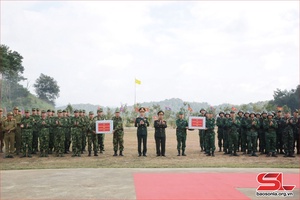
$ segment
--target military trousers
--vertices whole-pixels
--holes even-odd
[[[218,133],[217,131],[218,135],[217,138],[218,136],[218,147],[221,148],[223,147],[223,143],[224,139],[223,141],[224,135],[224,130],[222,128],[218,128]]]
[[[229,136],[230,138],[229,134],[229,130],[223,130],[223,149],[225,153],[228,149],[229,151],[229,145],[230,147],[229,140]]]
[[[255,153],[257,150],[257,132],[252,130],[251,130],[247,132],[247,136],[248,152],[250,152]]]
[[[115,131],[113,134],[113,147],[114,151],[118,151],[118,149],[121,151],[125,150],[124,149],[124,142],[123,138],[124,134],[123,131]]]
[[[156,152],[157,156],[165,156],[165,151],[166,141],[166,137],[155,137],[156,148]]]
[[[177,144],[177,150],[180,150],[185,151],[186,145],[186,139],[187,135],[185,134],[176,134]]]
[[[205,150],[205,130],[199,130],[199,142],[201,150]]]
[[[33,152],[37,152],[38,150],[38,144],[39,132],[36,130],[34,130],[32,134],[33,135],[32,142],[32,148]]]
[[[66,153],[70,150],[71,138],[71,132],[70,128],[66,128],[65,131],[65,153]]]
[[[247,130],[246,129],[242,129],[241,132],[241,151],[244,152],[246,151],[247,147]]]
[[[276,137],[277,139],[276,144],[276,148],[280,150],[284,149],[283,148],[283,130],[282,129],[278,129],[276,132]]]
[[[207,131],[205,133],[205,137],[206,141],[205,142],[206,146],[205,149],[206,147],[206,152],[209,153],[214,152],[215,150],[215,132],[213,131]]]
[[[228,147],[229,152],[236,152],[238,149],[238,142],[239,134],[238,132],[230,131],[228,135],[229,135],[228,140],[229,138],[229,149]]]
[[[105,150],[104,145],[105,134],[97,134],[98,139],[98,143],[100,150],[100,151],[104,151]]]
[[[22,135],[22,150],[23,155],[26,155],[27,150],[28,151],[28,155],[31,155],[32,151],[32,129],[23,129],[22,132],[21,137]]]
[[[263,153],[264,153],[264,152],[266,148],[266,143],[265,132],[263,130],[259,130],[258,133],[259,147],[259,151]]]
[[[283,133],[284,148],[284,152],[287,153],[293,153],[294,151],[294,135],[292,130],[285,130]]]
[[[58,127],[56,130],[54,139],[54,143],[56,155],[62,155],[64,153],[65,147],[64,148],[65,140],[65,135],[64,128]]]
[[[21,150],[22,143],[21,130],[20,126],[18,125],[15,132],[15,143],[16,153],[19,154]]]
[[[80,155],[82,148],[82,138],[81,134],[82,130],[79,128],[75,127],[71,129],[72,145],[72,151],[73,155]]]
[[[87,130],[83,129],[85,130],[82,130],[81,134],[82,140],[81,138],[82,144],[82,150],[80,151],[85,151],[86,145],[87,136],[86,138],[87,132]]]
[[[276,132],[274,131],[267,131],[266,133],[265,131],[266,145],[266,152],[269,153],[275,153],[276,151]]]
[[[98,138],[96,134],[92,133],[88,133],[88,138],[87,136],[88,140],[88,151],[92,151],[92,145],[93,147],[93,151],[96,152],[98,151]]]
[[[146,155],[147,151],[147,134],[145,135],[139,135],[138,133],[137,137],[138,141],[138,152],[140,156],[143,152],[143,155]]]
[[[49,146],[49,128],[42,128],[40,132],[39,140],[40,144],[39,147],[40,145],[40,150],[41,154],[45,154],[44,155],[48,154]]]
[[[1,130],[1,127],[0,129],[0,151],[2,152],[3,151],[4,143],[4,131]]]
[[[12,156],[14,152],[15,134],[15,132],[13,132],[7,133],[7,131],[4,135],[5,151],[5,156]]]

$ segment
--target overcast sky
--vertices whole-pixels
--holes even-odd
[[[1,43],[20,53],[24,58],[23,63],[25,70],[24,74],[31,86],[41,73],[54,77],[60,87],[60,97],[56,100],[57,105],[64,105],[68,103],[88,103],[105,106],[118,106],[122,103],[134,104],[134,78],[141,80],[142,84],[137,86],[137,102],[154,101],[175,97],[188,101],[207,102],[212,105],[224,103],[240,104],[272,99],[275,88],[286,89],[296,88],[299,83],[299,1],[253,1],[233,1],[211,2],[203,1],[181,2],[150,2],[144,1],[140,2],[74,1],[57,1],[37,2],[1,1]],[[32,85],[30,90],[35,93]]]

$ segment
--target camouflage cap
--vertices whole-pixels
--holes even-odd
[[[239,114],[240,113],[244,113],[244,111],[243,110],[239,110],[238,113]]]
[[[80,108],[79,113],[82,113],[82,110]]]
[[[272,112],[270,112],[266,115],[268,116],[272,116],[273,117],[274,116]]]
[[[85,113],[86,112],[83,108],[82,112]]]
[[[262,114],[267,114],[267,111],[264,110],[261,114],[264,115]]]
[[[161,114],[161,112],[164,116],[164,112],[161,110],[159,111],[158,111],[157,115]]]
[[[36,108],[32,108],[32,111],[36,111]]]
[[[64,113],[67,111],[65,110],[61,111]]]
[[[120,113],[120,109],[118,108],[116,108],[115,113]]]
[[[0,112],[3,112],[3,110],[4,109],[0,108]]]
[[[40,111],[39,108],[36,108],[36,111]]]
[[[78,113],[80,112],[76,109],[75,108],[74,113]]]
[[[235,113],[235,111],[233,110],[231,110],[230,113]]]
[[[213,114],[213,112],[212,111],[208,111],[208,114]]]
[[[261,115],[261,113],[257,112],[256,115]]]
[[[202,109],[201,107],[200,112],[202,111],[206,111],[203,107]]]
[[[51,112],[51,109],[48,109],[47,112]]]
[[[29,109],[27,109],[26,108],[25,113],[30,113]]]
[[[140,107],[139,110],[139,112],[143,111],[144,112],[147,110],[143,107]]]
[[[229,111],[228,113],[227,111],[225,114],[226,117],[226,115],[230,115]]]
[[[177,114],[181,115],[185,114],[181,111]]]
[[[94,115],[93,111],[91,111],[90,110],[89,115]]]
[[[13,116],[13,113],[12,112],[8,112],[7,115],[8,116]]]
[[[249,113],[251,112],[247,111],[243,114],[251,114]]]
[[[103,109],[101,108],[100,107],[97,111],[97,113],[103,112]]]
[[[57,113],[62,113],[62,110],[59,109],[58,111],[57,109]]]
[[[251,114],[250,115],[254,114],[255,116],[255,112],[253,111],[249,113]]]
[[[220,110],[219,115],[221,114],[225,114],[222,110],[221,112]]]
[[[18,107],[14,107],[13,110],[18,110],[19,108]]]
[[[41,110],[41,113],[46,113],[46,111],[45,110]]]

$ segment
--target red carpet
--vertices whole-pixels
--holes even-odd
[[[252,174],[238,173],[179,173],[175,174],[171,173],[138,173],[134,175],[135,188],[137,200],[171,200],[169,199],[182,200],[217,199],[228,199],[235,200],[251,199],[236,189],[237,188],[257,188],[259,185],[256,180],[257,174],[251,173]],[[284,174],[283,179],[283,184],[290,185],[296,185],[296,188],[299,188],[299,174]]]

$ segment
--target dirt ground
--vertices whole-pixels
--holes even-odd
[[[0,160],[1,163],[0,168],[2,170],[33,169],[48,169],[71,168],[200,168],[204,167],[251,168],[299,168],[299,154],[294,158],[285,158],[280,154],[277,158],[271,157],[266,158],[263,154],[258,157],[252,157],[241,155],[238,157],[231,157],[220,152],[216,151],[215,157],[209,157],[200,152],[198,131],[188,131],[186,152],[187,156],[177,156],[176,139],[175,129],[169,128],[167,129],[166,152],[166,157],[156,157],[155,149],[154,132],[153,128],[149,128],[148,135],[148,150],[147,157],[138,157],[137,150],[137,145],[136,128],[125,128],[124,145],[124,157],[113,157],[112,134],[107,134],[105,138],[105,153],[101,154],[97,157],[88,157],[86,152],[82,157],[71,157],[71,154],[66,154],[65,157],[55,157],[51,155],[47,158],[41,158],[37,155],[34,155],[33,158],[22,158],[16,157],[12,159],[4,159],[2,153]],[[216,141],[216,148],[217,146],[217,139]]]

